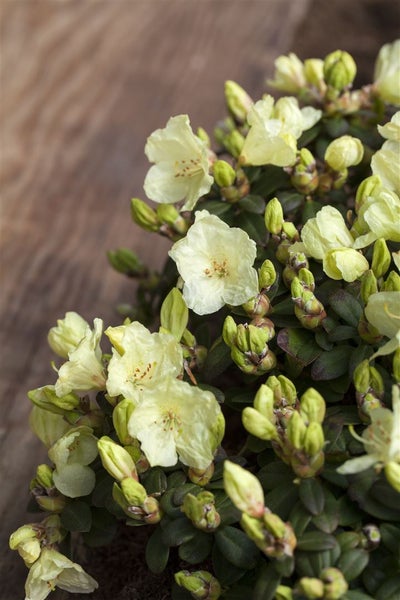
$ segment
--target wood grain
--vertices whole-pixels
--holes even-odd
[[[133,284],[114,272],[107,264],[106,250],[120,246],[132,247],[152,267],[160,266],[168,244],[157,236],[145,235],[129,220],[129,198],[143,195],[142,184],[148,165],[143,149],[147,136],[174,114],[189,113],[194,128],[200,125],[209,130],[224,113],[222,86],[226,78],[238,81],[257,98],[264,92],[264,79],[272,74],[274,59],[281,53],[297,49],[302,57],[320,56],[344,43],[369,66],[385,35],[393,39],[395,2],[359,1],[356,15],[348,3],[298,0],[70,0],[2,0],[1,7],[1,140],[0,179],[2,192],[0,253],[1,267],[1,300],[0,505],[2,523],[0,535],[0,600],[22,599],[26,571],[21,560],[7,549],[8,536],[16,527],[38,517],[26,514],[27,490],[36,465],[46,460],[45,452],[27,427],[30,406],[25,394],[29,389],[55,381],[49,364],[53,357],[46,343],[47,330],[68,310],[75,310],[91,321],[97,315],[110,325],[120,322],[114,306],[133,299]],[[389,9],[385,33],[374,34],[372,13],[383,4]],[[357,45],[354,29],[361,18],[370,24]]]

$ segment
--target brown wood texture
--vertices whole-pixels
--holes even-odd
[[[89,320],[99,315],[108,325],[120,322],[114,306],[133,299],[133,284],[107,266],[106,250],[120,246],[132,247],[151,266],[160,266],[168,245],[163,239],[141,232],[129,219],[129,201],[132,196],[143,196],[142,184],[148,165],[143,149],[147,136],[156,128],[164,126],[170,115],[189,113],[194,128],[200,125],[209,131],[224,113],[223,84],[226,79],[237,80],[257,98],[265,91],[264,80],[273,73],[273,60],[280,54],[296,49],[302,58],[322,55],[341,46],[363,61],[366,79],[372,72],[372,60],[381,44],[395,38],[396,2],[359,2],[356,14],[350,3],[301,0],[24,0],[2,0],[1,7],[1,227],[0,250],[1,284],[0,487],[1,530],[0,535],[0,600],[22,599],[26,571],[19,557],[7,549],[8,536],[16,527],[38,517],[26,513],[28,485],[37,464],[46,460],[45,452],[28,428],[30,406],[25,394],[29,389],[55,381],[49,362],[54,358],[46,343],[47,330],[69,310],[76,310]],[[365,27],[357,39],[361,19]],[[377,6],[386,8],[385,19]]]

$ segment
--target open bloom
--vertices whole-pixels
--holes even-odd
[[[78,313],[71,311],[66,313],[64,319],[59,319],[57,322],[57,326],[51,328],[48,334],[48,341],[50,346],[54,352],[63,358],[68,358],[68,353],[74,350],[85,335],[89,325],[86,320],[81,317]]]
[[[181,346],[170,333],[152,333],[138,321],[132,323],[113,328],[108,328],[105,332],[113,344],[113,355],[109,363],[108,369],[107,390],[110,396],[122,396],[135,402],[140,402],[141,393],[144,389],[158,385],[167,377],[178,377],[182,371],[183,359]]]
[[[148,139],[145,149],[145,153],[150,162],[156,163],[149,170],[145,179],[144,186],[145,193],[150,199],[160,203],[174,203],[185,200],[183,210],[189,210],[193,209],[198,199],[209,191],[214,180],[209,174],[209,165],[208,150],[206,144],[194,134],[191,128],[188,115],[180,115],[170,118],[165,128],[154,131]]]
[[[383,100],[396,106],[400,106],[400,39],[390,43],[386,44],[380,49],[375,66],[374,79],[374,87],[379,93]]]
[[[199,469],[206,469],[213,460],[214,453],[221,441],[224,433],[224,418],[215,396],[211,393],[177,379],[168,379],[162,387],[145,390],[144,399],[134,411],[128,425],[129,433],[141,442],[141,447],[151,466],[161,466],[166,467],[175,465],[178,459],[187,466]]]
[[[225,304],[236,306],[241,305],[258,293],[258,278],[256,270],[252,266],[256,257],[256,245],[242,229],[230,227],[215,215],[211,215],[207,210],[196,212],[195,222],[188,231],[186,237],[175,243],[169,253],[172,259],[176,262],[178,270],[184,282],[183,293],[187,306],[200,315],[213,313],[221,308]]]
[[[102,333],[103,321],[97,318],[94,321],[94,328],[92,331],[88,325],[85,334],[74,350],[68,353],[69,360],[62,365],[58,371],[58,379],[55,385],[55,391],[57,396],[61,397],[66,395],[73,391],[81,391],[100,390],[105,389],[105,380],[104,367],[102,361],[102,352],[100,346],[100,341]]]
[[[379,238],[400,243],[400,230],[399,226],[400,218],[400,196],[393,191],[387,188],[382,188],[374,194],[368,197],[362,203],[359,209],[357,218],[353,225],[354,230],[362,234],[355,240],[354,248],[362,248],[372,243]]]
[[[72,593],[92,593],[98,586],[97,582],[83,570],[81,566],[73,562],[63,555],[55,550],[48,548],[43,548],[40,557],[32,566],[29,572],[25,586],[26,600],[43,600],[57,587]]]
[[[305,130],[313,126],[321,118],[321,111],[309,107],[299,108],[297,99],[293,97],[279,98],[274,107],[274,100],[272,96],[267,95],[250,109],[247,117],[250,129],[243,146],[239,160],[243,164],[247,164],[256,166],[270,164],[283,167],[291,165],[296,161],[297,140]]]
[[[373,294],[369,297],[367,305],[365,309],[365,314],[368,321],[383,335],[390,339],[370,358],[372,359],[377,356],[390,354],[400,347],[400,292],[396,291],[389,291],[387,292],[378,292]]]
[[[291,94],[295,94],[303,90],[306,85],[306,80],[304,72],[304,64],[293,52],[286,55],[279,56],[275,61],[275,66],[274,79],[268,79],[267,82],[268,85],[277,89]]]
[[[392,118],[390,122],[385,125],[378,128],[379,132],[386,140],[378,151],[371,157],[371,167],[373,174],[379,176],[386,187],[400,195],[400,169],[398,169],[400,153],[400,110]]]
[[[346,461],[342,466],[338,468],[338,472],[342,474],[351,474],[363,471],[373,466],[377,470],[385,469],[385,473],[393,487],[400,491],[400,479],[397,481],[397,476],[400,475],[400,393],[399,386],[395,385],[392,389],[392,396],[393,410],[382,408],[376,408],[370,412],[371,423],[364,431],[361,438],[353,432],[353,435],[362,442],[367,454]],[[390,477],[392,473],[397,473],[395,478]]]

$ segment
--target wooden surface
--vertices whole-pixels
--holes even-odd
[[[36,465],[46,460],[45,452],[29,430],[27,390],[54,381],[46,339],[47,330],[69,310],[75,310],[91,321],[97,315],[110,325],[119,323],[115,305],[132,300],[133,285],[108,267],[105,250],[128,245],[152,266],[160,266],[169,244],[156,236],[142,233],[129,219],[129,201],[132,196],[143,196],[142,184],[149,165],[142,151],[147,137],[157,127],[163,127],[170,115],[189,113],[194,128],[200,125],[211,132],[216,121],[224,115],[223,80],[235,79],[257,98],[265,91],[264,78],[272,76],[274,59],[281,53],[296,50],[301,58],[321,56],[337,48],[350,50],[361,64],[360,78],[367,82],[372,75],[373,60],[382,43],[394,40],[400,24],[397,1],[357,1],[357,12],[348,1],[271,0],[2,0],[1,7],[1,236],[0,241],[1,285],[0,498],[1,520],[0,545],[0,600],[22,599],[26,571],[19,557],[7,549],[8,534],[20,525],[38,517],[26,514],[27,490]]]

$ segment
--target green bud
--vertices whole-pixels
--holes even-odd
[[[373,175],[363,180],[357,189],[355,201],[355,209],[357,214],[367,198],[377,196],[380,192],[382,188],[382,182],[379,176]]]
[[[400,492],[400,464],[392,460],[387,463],[384,468],[384,472],[387,480],[392,487],[398,492]]]
[[[345,578],[339,569],[333,567],[329,567],[324,569],[320,574],[320,577],[324,584],[324,600],[340,600],[347,591],[348,589],[348,584]]]
[[[250,407],[245,407],[242,412],[242,423],[246,430],[254,436],[263,440],[278,440],[278,435],[272,420],[254,408]]]
[[[190,592],[191,596],[197,600],[216,600],[220,597],[222,590],[218,580],[206,571],[195,571],[191,573],[185,570],[182,570],[174,574],[175,582],[180,586]]]
[[[311,152],[307,148],[303,148],[298,152],[297,161],[291,171],[291,178],[290,180],[293,186],[301,193],[306,194],[310,194],[318,188],[319,182],[315,159]]]
[[[133,439],[129,433],[128,428],[128,423],[133,412],[135,408],[135,404],[131,400],[125,399],[116,405],[113,411],[112,418],[114,427],[120,441],[124,446],[131,444],[133,441]]]
[[[53,474],[53,470],[48,464],[42,464],[37,467],[35,480],[37,484],[47,490],[48,490],[54,487]]]
[[[281,233],[284,220],[283,213],[283,209],[281,204],[279,200],[275,197],[268,202],[265,209],[264,218],[266,229],[272,234],[278,235]]]
[[[361,280],[361,287],[360,292],[362,299],[365,304],[367,303],[370,296],[378,291],[378,283],[375,275],[371,268],[362,275]]]
[[[323,430],[321,424],[317,422],[311,422],[307,428],[305,434],[303,443],[304,445],[304,451],[310,456],[318,455],[323,448],[325,443]]]
[[[191,466],[188,471],[188,476],[191,482],[197,485],[202,486],[206,486],[210,481],[214,473],[215,467],[213,462],[205,469],[197,469]]]
[[[354,166],[360,163],[363,157],[364,149],[362,142],[357,138],[348,135],[344,135],[332,141],[326,149],[324,158],[326,163],[335,171],[340,172],[344,171],[349,167]],[[334,185],[335,190],[341,187],[341,183],[338,187],[337,180]],[[343,173],[343,176],[347,177],[347,173]]]
[[[156,212],[158,218],[161,223],[161,230],[162,228],[162,224],[169,226],[173,231],[178,233],[182,235],[185,235],[189,227],[189,223],[184,219],[173,205],[169,204],[162,203],[157,205]]]
[[[224,341],[227,346],[232,347],[235,343],[237,331],[237,326],[233,318],[229,315],[225,319],[222,332],[222,336]]]
[[[323,68],[324,70],[324,61],[320,59],[311,59],[313,58],[304,60],[304,74],[307,82],[320,91],[324,91],[325,85]]]
[[[157,499],[151,496],[147,496],[143,503],[142,507],[144,512],[143,520],[146,524],[153,525],[159,523],[162,518],[163,514]]]
[[[265,543],[265,535],[263,523],[261,519],[253,517],[243,512],[240,523],[242,528],[245,532],[248,537],[262,550]]]
[[[42,496],[34,494],[36,502],[40,508],[44,511],[54,513],[61,513],[64,509],[67,503],[66,499],[63,495],[48,496],[44,495]]]
[[[299,413],[295,411],[292,415],[288,422],[286,430],[286,434],[289,441],[295,449],[299,450],[303,448],[305,436],[307,431],[307,428],[304,422]]]
[[[263,522],[268,532],[272,534],[275,538],[280,539],[285,537],[286,531],[286,526],[284,522],[280,518],[278,515],[271,513],[265,512],[263,516]]]
[[[233,185],[235,181],[236,177],[236,172],[230,164],[223,160],[217,160],[213,165],[213,173],[214,179],[218,186],[223,187],[228,187]]]
[[[283,375],[279,375],[278,377],[274,376],[268,377],[266,384],[273,392],[274,399],[274,403],[275,407],[286,406],[288,405],[293,406],[297,403],[297,391],[295,386],[290,379]]]
[[[160,226],[159,220],[155,211],[143,201],[137,198],[133,198],[131,201],[131,215],[134,222],[147,231],[154,232],[158,231]]]
[[[228,152],[235,158],[239,157],[243,147],[245,139],[243,135],[239,131],[235,130],[224,136],[223,140],[223,144]]]
[[[267,314],[270,310],[271,305],[268,298],[265,294],[261,293],[259,294],[242,305],[243,311],[244,309],[248,316],[252,318],[257,317],[262,317]]]
[[[215,499],[213,494],[208,491],[204,491],[195,496],[189,493],[185,494],[183,505],[181,509],[192,522],[195,527],[204,531],[213,531],[220,525],[220,516],[215,507]]]
[[[304,577],[299,580],[296,586],[296,590],[300,595],[304,596],[309,600],[313,600],[324,597],[324,584],[320,579],[308,577]]]
[[[323,69],[324,79],[328,86],[339,93],[351,85],[356,75],[357,69],[355,61],[350,54],[344,51],[338,50],[327,55],[324,60]]]
[[[276,281],[276,272],[275,267],[272,261],[267,258],[262,264],[260,268],[258,273],[259,277],[259,289],[262,290],[268,291]]]
[[[234,119],[240,124],[246,123],[247,114],[254,102],[244,89],[234,81],[229,80],[225,82],[225,98],[228,110]]]
[[[322,424],[325,416],[326,408],[325,402],[322,396],[313,388],[308,388],[302,396],[300,400],[300,414],[307,425],[314,422]]]
[[[304,267],[299,270],[298,275],[299,280],[304,289],[310,290],[310,291],[314,292],[315,286],[315,282],[314,277],[311,271],[307,268],[304,268]]]
[[[262,384],[259,388],[254,399],[254,408],[265,417],[274,424],[275,423],[274,408],[274,395],[272,389],[268,385]]]
[[[258,327],[250,323],[248,326],[249,341],[250,351],[256,354],[261,355],[264,351],[267,345],[267,343],[271,338],[271,329],[268,327]],[[272,333],[274,336],[274,330],[272,327]]]
[[[248,352],[250,349],[250,341],[249,328],[247,323],[245,324],[240,324],[237,326],[236,337],[236,345],[241,352]]]
[[[294,599],[292,590],[290,587],[283,585],[278,585],[277,589],[276,587],[275,593],[274,600],[292,600]]]
[[[127,248],[120,248],[116,250],[111,250],[107,252],[108,259],[111,265],[116,271],[124,274],[130,277],[139,277],[144,275],[147,273],[147,269],[139,259],[134,252]]]
[[[162,304],[160,312],[160,323],[162,328],[170,332],[179,343],[188,324],[189,314],[188,308],[182,294],[178,288],[174,287],[171,290],[165,298]]]
[[[113,478],[120,482],[125,479],[128,478],[138,479],[135,464],[130,454],[125,449],[110,438],[104,435],[97,443],[99,454],[104,468]]]
[[[240,466],[228,460],[225,460],[223,478],[225,491],[235,506],[241,511],[252,517],[257,518],[261,517],[264,512],[264,495],[262,487],[256,476]]]
[[[289,251],[289,258],[285,267],[282,274],[283,279],[286,286],[290,287],[292,282],[294,278],[298,276],[299,271],[303,269],[308,267],[308,261],[304,253],[300,252],[293,253]]]
[[[391,291],[400,291],[400,275],[394,271],[390,271],[386,279],[381,286],[381,290],[379,291],[386,291],[384,292]]]
[[[389,268],[391,261],[391,255],[386,243],[386,241],[382,238],[375,240],[373,248],[372,262],[371,267],[373,272],[378,279],[384,276]]]
[[[147,497],[147,493],[144,487],[136,480],[130,477],[120,480],[120,487],[125,498],[129,506],[142,506],[144,502]]]
[[[296,227],[293,223],[289,221],[285,221],[282,225],[282,230],[284,235],[292,242],[299,240],[299,233]]]
[[[372,524],[366,524],[362,529],[362,534],[361,547],[369,551],[376,549],[379,545],[381,541],[381,534],[379,529],[376,525]]]
[[[198,127],[196,134],[198,138],[204,142],[209,149],[211,145],[209,134],[201,127]]]

